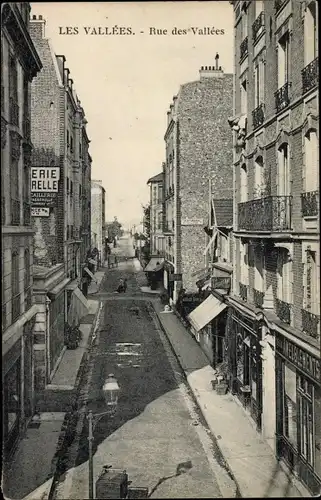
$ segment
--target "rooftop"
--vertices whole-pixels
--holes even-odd
[[[160,173],[154,176],[149,179],[148,178],[147,184],[151,183],[152,182],[162,182],[164,177],[163,176],[163,172]]]

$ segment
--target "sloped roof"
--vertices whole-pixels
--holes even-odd
[[[233,198],[229,199],[213,199],[213,203],[215,211],[216,219],[218,227],[229,227],[233,226]]]
[[[148,178],[147,184],[151,183],[152,182],[162,182],[163,180],[163,172],[160,173],[154,176],[149,179]]]

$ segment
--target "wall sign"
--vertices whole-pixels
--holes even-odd
[[[192,225],[190,226],[197,225],[203,225],[203,219],[196,219],[198,218],[189,219],[185,218],[187,219],[182,219],[181,224],[183,226],[187,226]]]
[[[57,196],[59,184],[60,174],[60,167],[31,167],[31,202],[33,207],[50,207],[54,206],[57,200]]]
[[[286,337],[276,336],[276,351],[298,368],[305,372],[309,375],[314,379],[319,382],[321,374],[320,360],[314,357],[309,353],[303,350],[299,346],[289,341]]]
[[[169,280],[172,281],[182,281],[182,274],[172,274],[169,276]]]
[[[33,207],[35,206],[31,207],[31,216],[38,217],[49,217],[50,213],[50,208],[48,207]]]

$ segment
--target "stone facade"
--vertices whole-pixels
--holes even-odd
[[[104,188],[102,185],[102,181],[98,180],[92,180],[91,185],[91,242],[92,248],[97,248],[99,252],[99,258],[102,266],[106,259],[105,250],[105,227],[106,223],[105,216],[105,199],[106,193]]]
[[[207,241],[203,228],[207,221],[210,198],[210,184],[212,197],[227,198],[232,196],[232,139],[227,121],[232,112],[233,75],[225,74],[219,65],[217,56],[216,67],[201,67],[199,80],[183,84],[175,97],[168,113],[168,127],[165,135],[166,149],[165,180],[165,192],[166,220],[168,229],[166,241],[167,260],[175,267],[175,273],[182,274],[182,282],[177,282],[175,292],[183,286],[187,291],[196,291],[194,273],[205,265],[203,251]]]
[[[5,3],[1,10],[1,56],[1,190],[2,212],[2,372],[4,385],[3,398],[4,417],[3,426],[3,436],[5,457],[13,451],[20,433],[32,415],[34,408],[33,373],[34,369],[33,356],[33,341],[32,330],[37,308],[33,303],[33,233],[30,216],[30,160],[32,149],[30,138],[30,84],[42,68],[41,60],[28,34],[30,5],[26,3]]]
[[[159,255],[163,256],[164,252],[163,218],[163,171],[148,180],[147,184],[150,186],[150,255]]]

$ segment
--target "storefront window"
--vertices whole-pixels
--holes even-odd
[[[314,466],[316,474],[321,478],[321,389],[315,389],[314,394],[314,413],[315,417],[314,428],[315,435],[314,439],[315,443],[314,442],[315,454],[315,466]]]
[[[251,394],[252,398],[256,400],[257,398],[257,368],[256,361],[253,357],[252,359],[251,374]]]
[[[237,377],[239,381],[243,384],[244,382],[244,348],[243,339],[240,333],[237,337],[236,355],[237,369]]]
[[[300,450],[301,454],[312,467],[314,464],[314,450],[313,427],[313,386],[311,382],[304,377],[300,376],[299,381],[298,394],[300,414]]]
[[[7,424],[7,434],[9,435],[12,431],[19,423],[20,407],[20,366],[19,362],[14,365],[6,375],[4,383],[5,393],[5,400]]]
[[[297,413],[296,390],[296,373],[289,368],[287,364],[284,364],[284,435],[293,446],[297,449]]]

